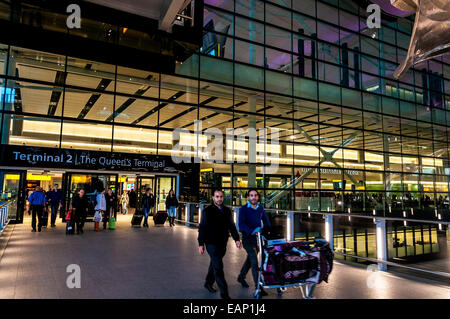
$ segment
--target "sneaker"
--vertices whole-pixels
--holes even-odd
[[[205,283],[204,286],[210,293],[216,293],[216,289],[213,288],[211,284]]]
[[[56,225],[54,224],[52,224],[51,227],[56,227]]]
[[[238,276],[237,280],[240,284],[241,282],[242,287],[247,288],[249,287],[248,283],[245,280],[245,279],[240,276]]]
[[[36,229],[32,229],[31,232],[36,232]]]
[[[230,300],[231,298],[228,294],[228,293],[223,294],[221,293],[220,295],[222,299]]]

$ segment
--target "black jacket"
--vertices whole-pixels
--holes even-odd
[[[230,233],[235,242],[236,241],[240,240],[233,218],[231,210],[227,207],[223,205],[221,211],[216,205],[210,205],[203,210],[199,226],[198,239],[199,246],[206,244],[212,244],[226,246]]]
[[[167,196],[166,201],[165,203],[167,208],[170,207],[178,207],[178,201],[176,197],[177,196],[171,196],[173,197]]]
[[[154,207],[155,203],[155,197],[152,193],[149,197],[147,194],[144,194],[142,198],[142,208],[146,208],[149,209],[153,207]]]
[[[72,209],[76,209],[74,211],[75,215],[81,216],[85,216],[87,215],[87,211],[86,210],[88,207],[89,203],[86,195],[85,195],[81,198],[78,193],[73,197],[72,204]]]
[[[110,196],[108,193],[105,193],[106,206],[106,210],[109,212],[111,208],[113,208],[113,212],[117,211],[116,210],[116,197],[114,193],[113,192]]]

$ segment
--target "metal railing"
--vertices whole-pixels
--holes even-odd
[[[286,239],[290,240],[294,240],[293,227],[293,214],[308,214],[309,216],[318,215],[323,217],[325,226],[328,221],[334,217],[349,217],[357,219],[372,219],[375,223],[379,222],[384,223],[387,221],[396,221],[403,222],[433,224],[450,226],[450,221],[434,220],[427,220],[404,218],[389,217],[372,215],[364,215],[352,213],[313,212],[311,211],[299,211],[276,209],[265,209],[266,212],[273,212],[277,214],[286,214],[287,218],[287,229]],[[386,255],[381,257],[373,258],[354,255],[341,252],[334,250],[335,254],[351,258],[363,260],[370,262],[377,263],[380,270],[387,270],[386,266],[390,266],[397,267],[444,277],[450,279],[450,273],[419,268],[408,266],[393,262],[387,260]],[[186,202],[179,202],[185,207],[181,207],[177,216],[177,220],[187,226],[198,226],[201,216],[202,209],[210,203]],[[240,206],[229,206],[234,212],[236,222],[238,219],[239,210]],[[331,221],[331,231],[326,239],[331,242],[333,238],[333,226]],[[386,237],[385,232],[383,237]],[[333,249],[332,241],[331,245]]]
[[[0,232],[1,234],[9,222],[8,215],[9,206],[11,203],[11,201],[10,201],[8,202],[7,202],[0,204]]]

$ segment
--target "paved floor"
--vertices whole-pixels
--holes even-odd
[[[64,224],[58,224],[56,228],[43,229],[42,233],[32,233],[29,224],[15,225],[10,235],[8,244],[0,261],[0,298],[218,298],[218,294],[211,294],[202,287],[209,261],[208,255],[198,255],[196,240],[198,230],[178,225],[174,228],[166,227],[130,228],[130,216],[120,216],[116,230],[108,230],[97,233],[92,231],[93,223],[86,224],[84,235],[65,236]],[[404,276],[400,277],[389,273],[369,272],[366,266],[336,262],[328,283],[323,283],[315,289],[315,298],[450,298],[450,286],[419,278]],[[230,241],[225,263],[231,298],[252,298],[251,289],[243,289],[236,281],[236,276],[245,257],[244,251],[239,251]],[[69,275],[66,271],[68,264],[78,264],[81,268],[81,289],[67,289],[66,280]],[[280,297],[272,290],[267,298],[299,298],[301,292],[297,289],[289,289]],[[247,280],[251,280],[249,273]]]

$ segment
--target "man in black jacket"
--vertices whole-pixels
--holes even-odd
[[[223,192],[217,189],[213,194],[213,200],[214,204],[207,207],[203,210],[199,227],[198,241],[199,245],[199,253],[204,255],[205,249],[205,245],[211,260],[208,272],[204,286],[208,291],[213,292],[217,291],[212,286],[215,280],[220,290],[222,299],[230,299],[228,292],[228,287],[225,279],[223,267],[223,257],[225,256],[227,243],[230,233],[235,242],[237,248],[241,249],[241,242],[233,219],[231,210],[227,207],[223,205]]]
[[[77,229],[77,234],[83,233],[84,222],[88,212],[88,207],[89,203],[84,189],[80,189],[78,194],[77,194],[73,197],[72,204],[72,222],[72,226],[74,230]]]

